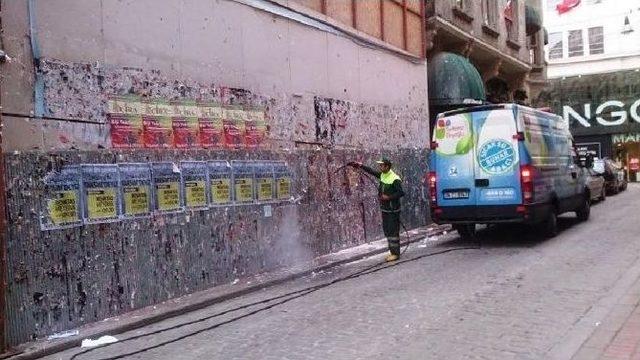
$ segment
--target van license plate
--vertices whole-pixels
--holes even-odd
[[[469,191],[465,191],[463,190],[461,191],[445,191],[443,195],[444,195],[444,199],[468,199],[469,197]]]

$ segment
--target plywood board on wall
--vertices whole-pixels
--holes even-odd
[[[380,0],[369,0],[365,1],[356,1],[356,25],[357,29],[377,38],[381,38],[381,23]]]
[[[352,0],[326,0],[326,6],[327,16],[336,20],[349,26],[353,26],[352,5]]]
[[[422,24],[421,17],[412,13],[408,12],[407,15],[407,48],[406,50],[413,54],[418,56],[422,56]]]
[[[403,21],[403,7],[394,0],[383,0],[384,11],[383,27],[384,25],[384,40],[393,45],[400,48],[404,48]]]
[[[292,1],[300,4],[308,8],[321,13],[322,11],[322,0],[292,0]]]
[[[417,14],[421,14],[421,0],[406,0],[406,4],[408,9]]]

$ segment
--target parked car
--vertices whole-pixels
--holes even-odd
[[[604,158],[602,159],[595,159],[593,163],[593,170],[597,173],[602,175],[605,181],[605,185],[608,194],[616,194],[627,189],[627,182],[624,169],[609,158]]]
[[[575,212],[580,220],[587,220],[590,214],[591,190],[586,184],[587,170],[579,164],[569,130],[559,116],[527,107],[511,104],[477,106],[438,114],[433,131],[432,154],[428,182],[432,219],[439,224],[452,224],[462,237],[474,236],[476,224],[514,223],[537,224],[550,237],[557,235],[557,216],[566,212]]]
[[[592,168],[588,168],[587,173],[588,173],[586,182],[588,187],[590,191],[591,200],[595,200],[602,201],[606,200],[606,189],[605,182],[603,174],[597,172]]]

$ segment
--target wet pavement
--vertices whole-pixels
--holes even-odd
[[[384,256],[373,257],[273,287],[127,333],[115,335],[121,342],[80,355],[81,348],[50,356],[46,359],[105,359],[125,358],[140,359],[533,359],[597,357],[605,351],[614,337],[602,341],[601,348],[587,346],[620,305],[633,301],[632,290],[640,277],[640,240],[637,235],[637,210],[640,205],[640,187],[631,185],[628,190],[593,207],[590,221],[580,224],[572,213],[562,216],[559,223],[563,231],[555,238],[546,241],[529,229],[502,226],[483,229],[479,235],[479,244],[463,242],[453,234],[411,245],[400,262],[390,265],[380,263]],[[628,316],[634,315],[634,305],[629,305]],[[619,324],[629,323],[625,317]]]

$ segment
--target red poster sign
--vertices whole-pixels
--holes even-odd
[[[266,136],[267,128],[266,126],[264,110],[258,109],[247,111],[247,120],[245,123],[245,143],[248,148],[257,148],[264,140]]]
[[[174,145],[172,123],[172,109],[166,102],[149,102],[144,104],[144,115],[142,116],[144,132],[144,144],[146,148],[169,148]]]
[[[203,148],[218,148],[224,146],[223,110],[219,105],[210,103],[209,104],[203,103],[199,105],[200,116],[198,117],[199,125],[200,142]]]
[[[142,148],[144,144],[143,141],[143,125],[142,116],[138,115],[112,114],[108,114],[108,117],[110,124],[112,146],[115,148]]]
[[[229,108],[224,110],[223,129],[224,127],[225,147],[234,149],[243,148],[245,145],[244,141],[245,137],[245,123],[246,119],[244,110],[237,108]]]
[[[173,110],[172,125],[175,148],[196,148],[200,146],[199,127],[198,117],[199,112],[195,102],[177,102],[172,104]]]

